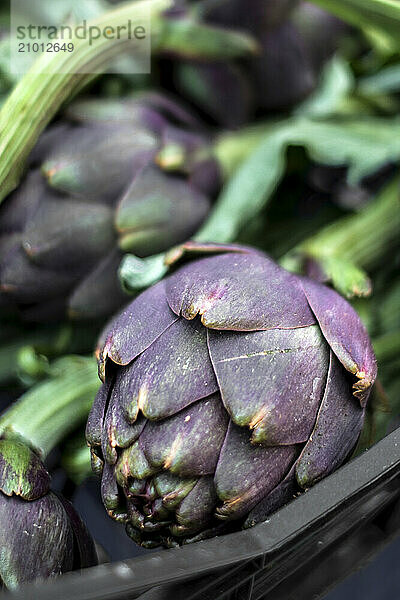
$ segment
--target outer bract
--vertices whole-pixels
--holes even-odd
[[[1,542],[0,561],[0,585],[12,590],[22,584],[58,575],[72,570],[97,565],[97,558],[94,543],[81,520],[69,502],[49,489],[50,479],[39,458],[24,444],[9,440],[0,440],[0,538]]]
[[[102,496],[109,515],[126,523],[128,534],[144,546],[182,543],[244,525],[252,525],[292,497],[333,471],[352,453],[362,427],[366,402],[376,375],[376,362],[368,335],[353,308],[334,291],[318,283],[286,272],[264,255],[247,248],[200,246],[190,243],[185,250],[217,252],[188,263],[135,299],[112,323],[99,350],[99,366],[104,382],[94,403],[86,430],[96,472],[102,472]]]
[[[116,311],[127,299],[121,290],[117,274],[123,252],[129,251],[141,256],[155,254],[185,240],[193,234],[207,216],[211,200],[219,184],[218,170],[215,162],[206,156],[209,141],[194,118],[177,104],[163,96],[149,93],[134,99],[124,101],[98,100],[82,101],[70,107],[64,121],[48,128],[31,155],[30,169],[23,183],[2,205],[0,211],[0,299],[18,306],[26,319],[42,321],[63,317],[66,311],[73,318],[89,319],[106,317]]]

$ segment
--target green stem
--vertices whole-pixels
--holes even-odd
[[[14,189],[18,184],[24,168],[26,159],[40,134],[56,113],[59,108],[65,101],[73,96],[94,77],[93,71],[105,68],[121,49],[128,43],[127,33],[121,35],[120,39],[110,40],[102,36],[91,45],[88,39],[73,39],[74,53],[60,53],[52,55],[42,55],[29,72],[24,76],[5,102],[0,113],[0,147],[1,151],[0,170],[0,201]],[[90,23],[103,29],[107,26],[116,28],[130,20],[139,20],[145,9],[150,11],[153,35],[160,35],[161,21],[160,14],[173,5],[173,0],[142,0],[124,5],[106,14]]]
[[[127,22],[131,21],[133,27],[141,22],[143,15],[148,15],[151,21],[152,51],[169,50],[191,57],[204,58],[229,58],[256,52],[257,47],[252,37],[248,35],[197,23],[191,19],[173,19],[162,16],[164,12],[174,6],[174,0],[139,0],[122,6],[105,14],[88,24],[103,30],[107,27],[120,33],[112,40],[103,35],[91,42],[87,39],[71,39],[75,50],[71,53],[43,54],[21,80],[4,104],[0,113],[0,201],[18,185],[27,158],[40,134],[62,105],[92,80],[100,72],[105,71],[110,62],[129,45]]]
[[[221,168],[224,180],[228,180],[233,174],[242,162],[256,149],[269,133],[276,129],[276,121],[268,121],[246,127],[236,132],[223,133],[215,142],[213,152]]]
[[[326,256],[339,256],[347,259],[366,269],[376,266],[387,251],[398,238],[400,229],[399,179],[397,177],[380,192],[374,201],[370,202],[364,209],[357,213],[333,223],[302,244],[301,248],[308,254],[315,257]]]
[[[55,361],[51,367],[50,373],[51,377],[45,381],[36,385],[27,392],[7,410],[0,418],[0,435],[13,436],[21,438],[40,453],[43,458],[69,433],[86,420],[89,411],[95,395],[100,384],[97,373],[96,364],[93,358],[78,356],[68,356]]]

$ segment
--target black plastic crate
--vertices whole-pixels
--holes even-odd
[[[106,564],[76,573],[70,573],[45,583],[23,587],[11,595],[13,599],[72,600],[127,600],[138,598],[145,600],[281,600],[317,598],[388,543],[400,530],[400,427],[373,447],[276,512],[265,522],[250,529],[173,549],[151,553],[138,558]]]

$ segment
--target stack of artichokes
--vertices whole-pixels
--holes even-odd
[[[152,93],[127,101],[91,100],[80,102],[70,107],[66,118],[49,128],[39,141],[30,158],[30,169],[21,185],[6,201],[0,210],[0,298],[5,303],[16,304],[26,319],[44,321],[59,319],[67,312],[71,318],[94,319],[107,317],[127,300],[118,281],[118,267],[124,250],[142,256],[157,253],[189,238],[205,219],[219,185],[219,166],[207,152],[209,140],[196,119],[176,102],[165,96]]]
[[[365,38],[346,47],[340,43],[349,26],[310,3],[297,0],[178,0],[157,19],[152,73],[147,76],[105,75],[98,79],[84,78],[66,91],[56,76],[53,103],[45,109],[38,101],[38,115],[25,139],[19,128],[3,142],[18,170],[28,155],[21,182],[0,205],[0,361],[16,363],[5,390],[10,405],[0,417],[0,586],[8,589],[99,563],[95,541],[67,499],[73,497],[75,472],[81,482],[89,468],[100,478],[99,495],[108,515],[125,526],[128,536],[143,548],[173,547],[254,526],[351,458],[357,446],[367,447],[365,430],[386,432],[387,420],[375,421],[376,406],[386,398],[380,387],[368,403],[378,373],[370,332],[383,359],[383,383],[398,391],[398,342],[393,341],[400,319],[395,309],[399,288],[394,266],[396,216],[393,210],[393,178],[381,199],[362,199],[360,211],[348,219],[349,207],[334,202],[328,184],[315,194],[308,185],[311,169],[323,169],[327,182],[334,166],[349,182],[355,173],[376,176],[375,162],[362,144],[370,115],[379,123],[398,108],[398,98],[384,90],[371,99],[354,78],[378,63],[375,46],[365,57]],[[30,73],[14,90],[16,123],[25,123],[31,82],[43,84]],[[378,299],[350,302],[332,288],[342,291],[336,272],[342,267],[352,295],[367,295],[371,278],[379,292]],[[345,165],[334,155],[332,135],[349,127]],[[85,465],[69,470],[74,458],[59,458],[72,441],[77,444]],[[384,147],[377,133],[382,166],[400,156],[396,143]],[[276,263],[279,251],[271,240],[285,237],[289,252]],[[136,263],[143,277],[129,279],[121,265]],[[51,473],[64,465],[67,476],[50,488]],[[243,54],[229,44],[229,36],[247,40]],[[297,150],[284,155],[289,145],[303,145],[317,164]],[[9,185],[4,175],[7,156],[0,157],[0,182]],[[214,32],[218,43],[204,44],[204,32]],[[377,178],[385,182],[392,176],[390,164]],[[90,356],[64,355],[84,351],[88,335]],[[301,199],[318,208],[301,213]],[[71,326],[70,320],[90,321],[90,325]],[[357,286],[364,273],[369,286]]]

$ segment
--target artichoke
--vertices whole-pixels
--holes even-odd
[[[219,185],[219,169],[208,151],[209,140],[195,118],[175,102],[161,95],[149,93],[132,99],[116,101],[95,99],[79,102],[69,108],[67,118],[47,130],[32,153],[29,172],[21,186],[5,201],[0,210],[0,300],[18,306],[25,318],[38,321],[61,318],[67,311],[71,317],[93,319],[107,316],[120,307],[126,298],[120,288],[117,272],[123,251],[130,251],[141,257],[160,252],[189,238],[204,220],[210,208],[210,200]]]
[[[195,8],[205,23],[224,28],[243,31],[251,34],[258,43],[259,49],[257,56],[238,62],[215,61],[206,63],[187,59],[174,60],[172,64],[172,77],[175,87],[216,121],[230,128],[244,124],[253,115],[261,111],[286,110],[302,100],[315,89],[323,64],[335,53],[340,38],[346,29],[342,22],[317,7],[295,0],[206,0],[197,4]],[[164,86],[170,85],[171,69],[166,69]]]
[[[104,382],[94,402],[87,425],[87,441],[91,448],[93,469],[102,474],[101,490],[103,502],[110,516],[125,523],[129,536],[146,547],[184,543],[242,526],[253,525],[295,495],[331,472],[352,454],[362,427],[367,399],[376,376],[376,362],[368,335],[354,309],[336,292],[315,281],[288,273],[260,252],[245,247],[204,245],[185,243],[184,251],[216,253],[185,264],[168,277],[142,293],[105,329],[98,353],[100,375]]]
[[[0,521],[1,541],[0,564],[0,585],[12,590],[22,584],[58,575],[72,570],[97,565],[97,555],[93,541],[82,522],[70,503],[61,496],[49,490],[50,478],[38,456],[22,442],[8,439],[0,439]]]

